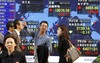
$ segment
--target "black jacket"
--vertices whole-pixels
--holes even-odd
[[[26,63],[26,59],[24,54],[18,51],[14,51],[11,55],[5,54],[5,56],[1,58],[1,63],[18,63],[16,62],[21,63]]]
[[[48,59],[49,52],[47,51],[49,51],[47,46],[45,45],[39,45],[37,49],[38,62],[41,63],[47,63]]]
[[[69,47],[69,43],[67,39],[63,37],[59,39],[58,48],[59,55],[60,59],[59,57],[59,63],[67,63],[66,60],[67,59],[63,56],[65,55],[67,50]],[[68,63],[69,63],[69,62],[68,61]]]

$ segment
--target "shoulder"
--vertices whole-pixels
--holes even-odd
[[[67,39],[65,38],[60,39],[63,41],[67,41]]]
[[[10,34],[16,37],[17,36],[18,36],[17,32],[15,30]]]
[[[10,32],[8,32],[3,36],[10,34]]]
[[[11,33],[17,33],[15,30]]]
[[[50,36],[46,34],[45,37],[48,39],[52,38]]]
[[[10,33],[11,32],[7,32],[4,36],[5,37],[9,35]]]
[[[62,38],[61,41],[63,43],[68,43],[68,40],[66,38]]]
[[[1,34],[0,32],[0,36],[3,36],[2,32]]]
[[[46,35],[45,38],[47,41],[51,41],[52,40],[50,36]]]
[[[10,34],[14,35],[18,34],[17,33],[15,30]]]

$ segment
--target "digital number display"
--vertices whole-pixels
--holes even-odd
[[[6,25],[8,21],[14,21],[15,17],[15,1],[13,0],[0,0],[0,32],[4,34],[7,32]]]
[[[78,5],[77,10],[79,14],[99,14],[99,0],[78,0],[78,4],[77,2]]]
[[[38,30],[39,22],[37,21],[27,21],[28,28],[32,31],[37,32],[38,32]]]
[[[24,42],[23,40],[22,45],[22,52],[26,55],[34,55],[34,43],[32,42]]]
[[[82,54],[88,56],[94,56],[99,54],[98,51],[98,45],[97,47],[98,41],[96,40],[77,40],[77,48],[82,51]]]
[[[70,16],[70,2],[68,1],[49,1],[49,16]]]
[[[92,24],[90,24],[90,20],[88,19],[72,19],[70,18],[68,19],[69,23],[69,33],[72,34],[81,34],[86,35],[91,34],[90,30],[90,26],[88,26]]]

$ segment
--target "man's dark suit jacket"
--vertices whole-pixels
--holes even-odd
[[[21,41],[20,36],[18,36],[17,32],[15,30],[11,33],[17,40],[17,45],[16,50],[21,52],[22,51],[21,48],[22,44],[21,46]]]

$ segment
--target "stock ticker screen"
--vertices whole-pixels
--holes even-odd
[[[49,16],[70,16],[70,2],[68,1],[63,1],[65,0],[58,1],[50,0],[49,3]]]
[[[0,33],[1,31],[4,35],[7,31],[6,27],[6,23],[9,21],[13,21],[15,18],[15,10],[16,12],[15,7],[15,1],[14,0],[10,0],[4,1],[6,0],[0,0]]]
[[[64,24],[68,27],[71,41],[73,44],[75,46],[81,51],[83,56],[96,56],[100,54],[100,20],[100,0],[0,0],[0,33],[1,31],[4,35],[7,32],[6,25],[7,22],[10,21],[14,21],[14,19],[24,19],[24,21],[26,21],[28,26],[30,30],[37,32],[38,32],[39,21],[40,23],[43,19],[44,20],[48,21],[49,25],[47,32],[47,34],[51,37],[52,41],[52,44],[53,50],[51,54],[51,56],[56,56],[58,55],[57,50],[58,44],[57,31],[57,27],[62,24]],[[34,54],[34,47],[31,45],[34,45],[34,41],[30,35],[29,35],[23,30],[22,32],[23,46],[22,48],[26,50],[25,53],[26,54]]]

